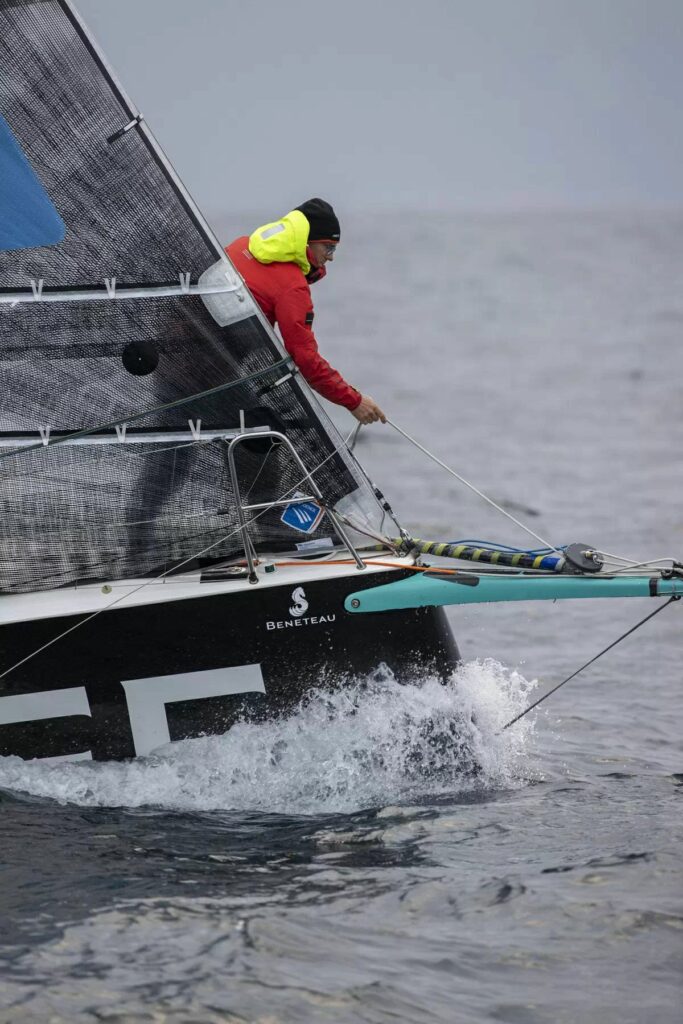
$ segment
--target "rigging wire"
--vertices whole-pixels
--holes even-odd
[[[636,569],[653,567],[662,563],[671,563],[673,569],[677,567],[681,564],[676,558],[670,556],[654,559],[649,559],[645,561],[638,561],[611,554],[603,551],[596,552],[602,559],[604,564],[618,566],[612,572],[612,574]]]
[[[358,439],[360,430],[363,424],[360,422],[358,422],[347,440],[351,441],[347,446],[349,451],[353,453]]]
[[[246,492],[246,498],[250,499],[253,491],[267,464],[276,447],[273,443],[269,449],[262,461]]]
[[[621,573],[629,573],[638,570],[649,570],[654,569],[662,563],[671,563],[671,570],[657,570],[657,571],[669,573],[681,569],[681,561],[670,557],[668,558],[655,559],[642,562],[634,562],[634,564],[618,566],[610,571],[610,575],[615,576]],[[604,564],[617,564],[613,563],[605,562]]]
[[[646,616],[570,675],[564,679],[543,695],[503,726],[501,733],[517,722],[558,690],[566,683],[573,679],[581,672],[635,631],[673,602],[681,599],[680,595],[673,595],[668,600]]]
[[[390,419],[386,422],[429,458],[522,529],[544,545],[543,549],[523,549],[500,544],[495,546],[501,550],[520,552],[531,555],[537,555],[554,552],[560,555],[565,553],[566,545],[555,546],[550,544],[446,464]],[[606,552],[597,551],[604,564],[618,566],[609,573],[613,575],[638,569],[653,568],[662,563],[670,562],[675,571],[680,564],[675,558],[669,557],[639,561]],[[457,543],[470,543],[486,548],[491,548],[493,543],[486,541],[458,541]]]
[[[442,461],[394,422],[387,418],[386,422],[418,449],[447,472],[458,480],[494,508],[551,551],[562,555],[562,550],[551,544],[517,519],[471,483]]]

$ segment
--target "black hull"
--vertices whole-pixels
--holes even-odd
[[[345,679],[368,674],[384,661],[401,682],[432,674],[448,675],[458,662],[458,651],[442,609],[426,609],[352,616],[342,606],[348,593],[403,577],[402,570],[305,581],[305,599],[290,613],[294,592],[291,585],[262,586],[103,612],[0,680],[0,754],[32,758],[91,757],[98,760],[131,758],[168,741],[224,732],[240,717],[274,717],[295,706],[313,686],[342,686]],[[8,624],[0,627],[1,673],[85,617],[78,615]]]

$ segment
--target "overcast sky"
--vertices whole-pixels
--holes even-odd
[[[683,0],[287,0],[76,0],[78,7],[199,205],[211,216],[243,209],[282,212],[314,193],[328,197],[345,210],[392,207],[469,209],[683,203]]]

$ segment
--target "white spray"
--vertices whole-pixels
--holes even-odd
[[[318,690],[290,716],[263,723],[237,723],[227,734],[173,743],[149,757],[128,762],[43,764],[12,757],[0,758],[0,786],[63,802],[91,806],[157,806],[179,810],[237,809],[302,814],[349,812],[364,808],[427,799],[461,791],[516,786],[528,772],[528,741],[534,726],[526,721],[501,735],[503,724],[524,707],[533,684],[491,660],[463,665],[446,686],[434,678],[416,685],[399,685],[385,666],[364,680],[333,691]]]

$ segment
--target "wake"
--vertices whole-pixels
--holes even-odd
[[[75,762],[51,765],[12,757],[0,758],[0,787],[79,806],[157,807],[183,811],[234,809],[291,814],[346,813],[371,807],[428,799],[465,791],[510,788],[520,785],[529,769],[529,748],[534,725],[526,719],[501,735],[501,727],[525,706],[534,684],[490,659],[463,664],[446,685],[433,678],[413,685],[399,685],[384,665],[369,677],[333,691],[320,689],[310,694],[294,713],[274,721],[236,724],[226,734],[167,744],[149,757],[128,762]]]

